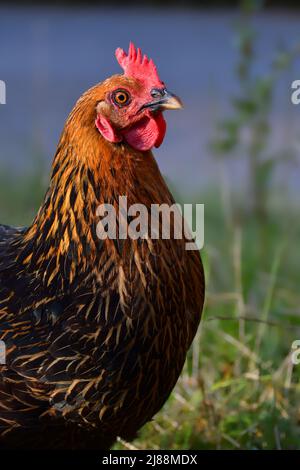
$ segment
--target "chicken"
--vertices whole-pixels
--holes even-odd
[[[204,276],[199,252],[185,250],[186,239],[140,238],[100,238],[97,231],[99,205],[107,203],[118,209],[120,196],[127,196],[128,206],[137,203],[142,204],[150,211],[151,204],[166,204],[170,207],[174,202],[151,152],[151,148],[160,146],[165,136],[166,126],[162,111],[182,107],[179,98],[168,92],[153,63],[130,43],[128,54],[117,48],[116,57],[124,72],[120,75],[115,75],[90,89],[79,99],[66,122],[54,159],[50,185],[37,216],[29,228],[12,228],[0,225],[0,339],[6,346],[6,363],[0,366],[0,449],[109,449],[118,436],[132,441],[138,430],[160,410],[177,382],[200,320],[204,297]]]

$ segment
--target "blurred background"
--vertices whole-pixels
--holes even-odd
[[[114,56],[115,47],[126,47],[131,39],[155,60],[163,81],[184,100],[184,111],[167,115],[168,133],[163,146],[155,152],[160,167],[179,202],[205,203],[205,247],[202,253],[207,277],[207,296],[203,322],[177,387],[165,407],[133,443],[120,442],[116,448],[199,449],[203,448],[270,449],[300,448],[300,365],[294,366],[291,360],[292,342],[300,338],[299,208],[300,200],[300,107],[291,103],[291,83],[300,78],[300,11],[294,2],[266,2],[255,0],[186,2],[169,0],[144,2],[142,7],[136,2],[110,2],[66,3],[56,6],[12,2],[0,5],[0,78],[7,86],[7,105],[0,105],[0,222],[9,224],[30,224],[47,188],[52,158],[66,118],[76,100],[87,88],[120,70]]]

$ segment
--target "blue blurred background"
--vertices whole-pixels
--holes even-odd
[[[184,112],[168,114],[168,134],[164,144],[156,153],[162,171],[177,187],[180,192],[196,191],[202,186],[217,182],[220,178],[218,162],[212,155],[208,144],[214,132],[216,123],[229,109],[229,97],[239,90],[235,72],[237,57],[237,36],[234,29],[238,14],[235,10],[209,10],[149,7],[142,9],[125,5],[113,8],[83,7],[20,7],[16,8],[0,6],[1,29],[0,34],[1,79],[7,84],[7,105],[0,107],[0,160],[2,165],[9,165],[15,172],[22,172],[32,168],[32,154],[40,154],[48,169],[65,120],[75,101],[87,88],[120,70],[114,56],[114,49],[119,46],[126,48],[131,39],[156,61],[161,76],[171,90],[181,96],[185,104]],[[299,41],[299,29],[300,13],[293,11],[268,11],[257,14],[253,21],[257,33],[255,74],[266,75],[277,47],[284,44],[287,48],[292,47]],[[269,145],[274,149],[285,147],[298,152],[300,147],[299,132],[300,107],[293,106],[290,100],[291,82],[300,77],[300,68],[298,60],[298,68],[293,67],[283,74],[276,86],[274,104],[272,112],[272,134]],[[276,170],[274,177],[288,182],[288,188],[298,197],[299,166],[283,164]],[[232,162],[228,158],[227,165],[233,185],[243,185],[247,175],[247,166],[241,158]]]

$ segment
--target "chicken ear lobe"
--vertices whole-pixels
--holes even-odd
[[[108,141],[112,143],[116,143],[121,141],[122,137],[118,135],[107,118],[100,114],[98,114],[95,124],[97,128],[103,137]]]

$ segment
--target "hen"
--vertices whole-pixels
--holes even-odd
[[[101,238],[97,231],[97,208],[104,203],[119,209],[119,196],[127,196],[128,205],[142,204],[150,211],[151,204],[166,204],[170,207],[174,202],[151,152],[152,147],[161,145],[165,134],[166,126],[162,111],[181,107],[180,99],[168,92],[159,77],[154,63],[131,44],[127,55],[122,49],[117,49],[116,56],[124,71],[124,75],[115,75],[87,91],[78,101],[66,122],[54,159],[50,185],[41,208],[31,226],[23,229],[0,226],[0,339],[6,347],[6,363],[0,366],[0,448],[106,449],[111,447],[118,435],[130,441],[137,432],[162,406],[175,386],[200,320],[204,296],[204,277],[199,252],[185,250],[185,238]]]

